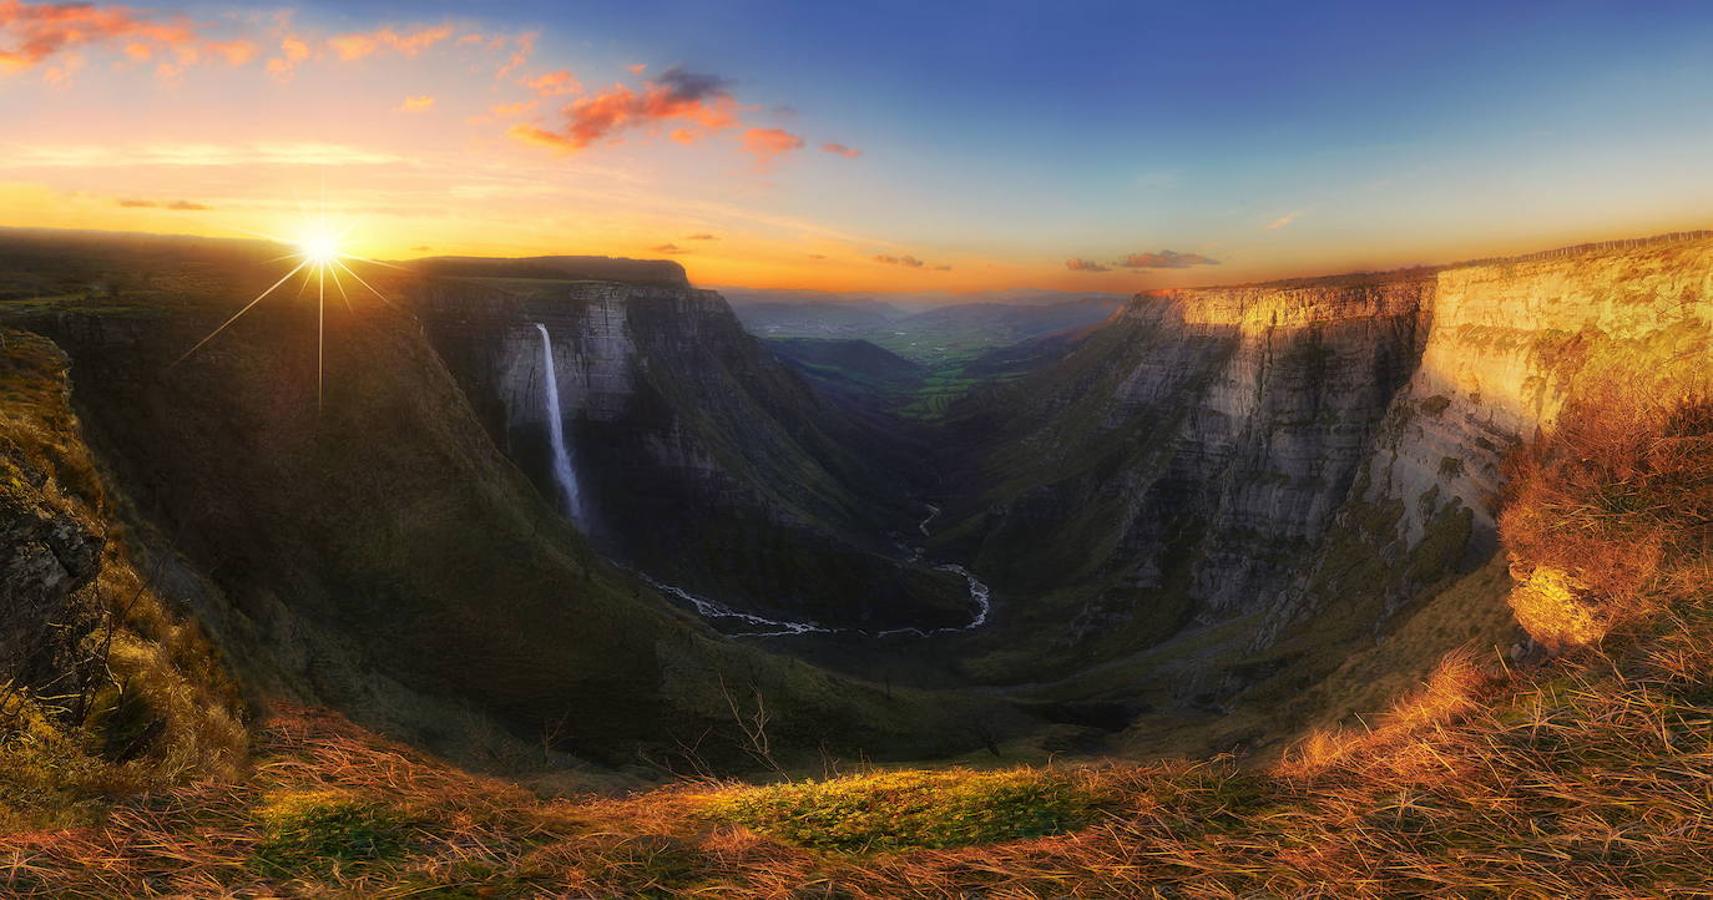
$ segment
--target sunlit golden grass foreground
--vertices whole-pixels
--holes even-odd
[[[126,895],[241,892],[401,896],[426,891],[566,895],[661,893],[783,896],[803,892],[869,896],[1185,894],[1189,895],[1516,891],[1557,896],[1618,892],[1666,893],[1707,889],[1706,848],[1713,843],[1713,632],[1704,609],[1659,618],[1620,655],[1564,659],[1527,674],[1492,675],[1458,657],[1373,734],[1322,743],[1270,770],[1247,770],[1228,760],[995,772],[871,773],[825,783],[762,787],[702,783],[611,799],[538,800],[516,786],[467,775],[321,713],[282,710],[260,736],[255,777],[238,783],[196,785],[120,805],[101,827],[0,837],[7,893]],[[1024,820],[1041,836],[1004,834]]]

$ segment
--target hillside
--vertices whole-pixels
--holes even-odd
[[[269,277],[245,247],[225,247],[223,265],[206,288],[175,264],[151,264],[149,283],[167,285],[168,302],[138,290],[93,307],[84,293],[8,305],[4,315],[52,339],[65,351],[76,418],[66,442],[88,438],[112,503],[99,529],[125,536],[132,553],[170,560],[171,604],[191,611],[225,653],[241,682],[261,697],[329,705],[368,725],[474,764],[502,768],[601,764],[602,777],[652,778],[687,745],[723,766],[752,766],[727,701],[765,686],[769,709],[793,719],[797,737],[775,736],[775,754],[801,758],[852,740],[841,752],[885,755],[919,740],[924,753],[963,752],[982,740],[957,722],[992,715],[992,704],[957,711],[917,693],[833,677],[729,641],[634,576],[602,559],[492,442],[414,318],[398,306],[372,302],[334,319],[327,347],[328,390],[317,406],[312,308],[260,309],[207,350],[175,367],[171,362],[224,315],[231,295],[252,295]],[[82,247],[65,279],[136,265],[128,246]],[[382,279],[376,284],[401,293],[408,283]],[[31,389],[64,394],[64,381]]]
[[[966,622],[971,613],[963,580],[902,559],[890,536],[916,518],[910,448],[883,429],[868,428],[814,393],[799,375],[741,329],[728,304],[712,292],[541,279],[470,280],[427,281],[413,300],[435,351],[443,358],[495,443],[528,474],[544,496],[555,497],[543,339],[551,350],[559,416],[581,507],[570,517],[600,548],[653,577],[751,612],[830,627],[942,627]]]
[[[772,786],[695,783],[615,800],[540,801],[511,784],[474,778],[325,716],[283,710],[261,735],[262,774],[233,788],[195,788],[119,808],[107,828],[0,838],[13,863],[8,887],[23,893],[272,892],[386,895],[428,892],[796,896],[806,885],[852,897],[986,893],[1025,896],[1173,893],[1357,895],[1506,892],[1520,885],[1550,895],[1696,892],[1707,887],[1703,848],[1713,837],[1704,787],[1713,774],[1706,681],[1713,676],[1713,626],[1705,602],[1713,580],[1712,415],[1704,400],[1607,420],[1608,407],[1575,409],[1559,442],[1536,445],[1503,530],[1523,562],[1536,562],[1527,521],[1539,515],[1583,532],[1578,561],[1589,574],[1634,552],[1630,539],[1651,534],[1663,539],[1642,577],[1599,592],[1590,607],[1615,626],[1599,652],[1564,643],[1565,655],[1516,654],[1488,662],[1461,650],[1446,654],[1423,687],[1401,698],[1372,727],[1313,733],[1277,764],[1248,768],[1231,759],[992,771],[866,772]],[[1575,512],[1619,487],[1634,503],[1617,516]],[[1565,636],[1548,628],[1537,636],[1556,643]]]

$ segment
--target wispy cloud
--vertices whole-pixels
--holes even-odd
[[[1130,254],[1115,264],[1122,267],[1137,269],[1179,269],[1200,266],[1219,265],[1219,261],[1203,255],[1194,253],[1182,253],[1170,250],[1163,250],[1155,252],[1143,252]]]
[[[505,79],[524,66],[532,55],[538,36],[537,32],[524,32],[510,39],[514,50],[506,60],[495,73],[495,79],[500,80]]]
[[[538,106],[537,100],[527,100],[512,103],[498,104],[489,108],[489,112],[492,116],[500,118],[511,118],[531,112]]]
[[[436,97],[429,95],[408,96],[397,109],[403,112],[424,112],[433,108],[436,103]]]
[[[1087,259],[1079,258],[1066,259],[1065,267],[1072,271],[1095,272],[1110,272],[1110,267]]]
[[[672,243],[659,244],[649,248],[651,252],[660,253],[670,255],[678,255],[688,253],[689,250]]]
[[[683,239],[694,241],[715,241],[719,239],[717,235],[710,233],[699,233],[688,235]]]
[[[910,268],[921,268],[926,265],[922,260],[910,255],[897,256],[893,255],[877,255],[873,257],[874,261],[884,264],[900,266]]]
[[[368,32],[355,32],[336,35],[327,39],[327,44],[341,60],[350,61],[365,58],[383,50],[389,50],[406,57],[413,57],[451,37],[456,30],[450,23],[433,26],[424,26],[402,32],[389,27],[384,27]]]
[[[291,78],[297,66],[309,58],[312,52],[309,43],[298,35],[288,34],[279,40],[279,56],[269,59],[266,64],[267,72],[277,80],[286,81]]]
[[[541,96],[548,97],[583,93],[583,85],[568,69],[558,69],[523,81],[523,85]]]
[[[871,258],[878,263],[914,269],[919,269],[933,271],[952,271],[952,266],[945,264],[930,265],[922,260],[911,255],[876,255]]]
[[[0,168],[81,168],[155,166],[212,167],[266,165],[338,166],[396,164],[405,160],[396,155],[339,144],[305,142],[228,145],[201,143],[179,143],[64,145],[10,145],[0,155]]]
[[[165,20],[153,19],[122,6],[80,3],[27,4],[11,0],[0,1],[0,33],[5,39],[0,50],[0,71],[16,71],[35,67],[62,53],[86,46],[123,43],[135,49],[131,55],[151,55],[158,50],[194,49],[199,41],[196,26],[181,17]]]
[[[566,123],[560,131],[522,125],[511,128],[510,133],[516,139],[569,152],[581,150],[624,131],[662,122],[677,121],[706,130],[719,130],[735,126],[738,121],[737,105],[729,90],[729,81],[719,76],[692,72],[675,67],[644,85],[640,92],[621,84],[578,99],[565,108]]]
[[[844,157],[850,159],[854,159],[859,157],[863,154],[861,150],[839,143],[833,142],[829,142],[821,145],[820,149],[824,152]]]
[[[743,134],[743,148],[755,157],[759,167],[766,168],[782,155],[798,150],[805,146],[805,140],[800,136],[778,128],[751,128]]]
[[[1292,211],[1281,216],[1269,222],[1264,226],[1266,230],[1278,230],[1290,226],[1299,217],[1300,213],[1296,211]]]
[[[63,84],[87,64],[84,52],[107,48],[129,63],[156,62],[156,75],[172,81],[190,67],[207,62],[222,62],[235,67],[249,63],[260,51],[254,41],[241,37],[224,40],[209,37],[210,26],[179,15],[162,16],[121,6],[90,3],[24,3],[17,0],[0,0],[0,75],[41,67],[45,83]]]
[[[207,205],[185,200],[161,201],[130,198],[121,198],[116,201],[118,206],[125,208],[136,208],[163,209],[173,211],[207,211],[213,208]]]

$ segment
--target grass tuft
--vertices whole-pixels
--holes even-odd
[[[1111,800],[1088,779],[1048,770],[1022,768],[988,772],[960,770],[887,772],[834,779],[728,790],[711,801],[710,811],[715,816],[806,847],[846,851],[955,847],[1058,834],[1088,825]]]
[[[295,876],[309,873],[335,876],[355,866],[398,857],[408,848],[410,819],[394,807],[354,794],[333,790],[284,791],[269,797],[257,813],[266,835],[257,846],[252,862],[265,874]]]

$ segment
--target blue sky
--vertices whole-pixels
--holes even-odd
[[[563,66],[584,91],[538,102],[530,120],[545,147],[560,134],[564,172],[621,170],[659,199],[679,195],[707,210],[737,210],[725,230],[751,229],[759,281],[788,281],[791,229],[849,248],[805,247],[807,258],[913,258],[946,263],[889,274],[915,288],[1018,280],[1106,289],[1401,264],[1708,224],[1713,181],[1713,3],[882,3],[678,2],[306,4],[292,8],[292,29],[330,34],[453,22],[484,33],[539,34],[526,72]],[[597,142],[564,143],[577,117],[554,108],[628,84],[638,91],[672,67],[716,76],[742,122],[707,126],[730,146],[758,129],[801,139],[749,167],[664,139],[669,129],[601,131]],[[362,87],[385,84],[396,94],[416,78],[449,109],[458,90],[431,58],[434,52],[364,66]],[[1150,270],[1114,265],[1127,257],[1166,250],[1204,255],[1220,264]],[[203,4],[187,8],[199,20],[231,22],[280,8]],[[337,90],[331,71],[294,80],[298,90]],[[826,141],[861,149],[851,160],[813,152]],[[716,267],[727,281],[742,266],[723,258]],[[0,81],[0,108],[19,102]]]

